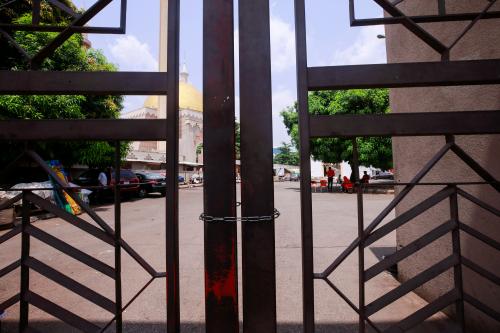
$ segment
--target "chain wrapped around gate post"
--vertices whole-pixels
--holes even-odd
[[[276,220],[281,214],[275,207],[272,215],[254,216],[242,217],[234,216],[218,217],[206,215],[205,213],[200,214],[199,220],[205,222],[266,222]],[[237,206],[239,206],[242,204],[238,201]]]

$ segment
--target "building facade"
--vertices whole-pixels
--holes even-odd
[[[203,160],[201,150],[203,139],[203,100],[202,93],[189,82],[189,74],[186,65],[183,65],[180,73],[179,94],[179,155],[180,171],[201,167]],[[166,151],[165,143],[153,141],[139,141],[131,143],[131,150],[126,159],[131,169],[159,169],[165,161]],[[162,114],[160,105],[162,97],[157,96],[150,96],[145,101],[143,107],[121,115],[125,119],[160,119],[165,117]]]

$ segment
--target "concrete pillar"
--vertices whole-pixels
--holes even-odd
[[[500,110],[500,86],[461,86],[454,87],[390,89],[391,109],[396,113],[451,111]],[[397,138],[393,140],[394,158],[397,180],[404,182],[410,180],[445,142],[443,137]],[[451,51],[451,60],[464,60],[500,58],[500,20],[481,20]],[[441,57],[402,25],[386,26],[388,63],[406,62],[439,61]],[[455,139],[461,147],[498,179],[500,178],[500,136],[459,136]],[[404,282],[452,253],[451,235],[447,235],[398,264],[399,278]],[[449,219],[449,202],[445,201],[397,230],[397,246],[403,247]],[[471,203],[459,198],[460,220],[500,242],[500,218],[488,213]],[[462,255],[500,276],[500,253],[476,240],[461,233]],[[464,290],[495,310],[500,312],[500,288],[464,267]],[[426,178],[425,181],[473,181],[481,179],[450,152]],[[421,25],[446,45],[450,45],[470,22],[448,22]],[[500,324],[466,304],[466,324],[471,332],[500,332]],[[453,270],[450,270],[417,290],[419,294],[430,301],[453,288]],[[402,2],[398,7],[410,15],[438,14],[438,0],[415,0]],[[489,2],[482,0],[455,0],[446,2],[446,13],[471,12],[480,12]],[[463,186],[465,190],[500,210],[500,195],[487,185],[475,186]],[[420,187],[407,197],[395,212],[399,215],[437,191],[438,187]],[[445,312],[454,315],[454,307],[449,307]],[[490,10],[500,10],[499,2]]]
[[[160,0],[160,24],[159,57],[159,72],[167,72],[167,51],[168,45],[167,41],[168,33],[168,0]],[[166,96],[159,96],[159,118],[164,119],[166,118],[166,104],[167,106]],[[166,142],[161,140],[158,144],[158,148],[159,152],[166,152]]]

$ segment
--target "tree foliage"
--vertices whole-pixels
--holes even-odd
[[[282,142],[282,146],[278,148],[279,152],[274,157],[274,163],[278,164],[293,165],[299,165],[299,153],[295,150],[293,150],[293,144],[289,143]]]
[[[46,95],[29,95],[23,96],[9,95],[0,97],[0,119],[111,119],[118,118],[122,108],[123,98],[119,96]],[[116,67],[107,61],[100,51],[83,47],[83,38],[81,34],[75,34],[42,63],[41,70],[62,71],[115,71]],[[97,167],[107,166],[113,163],[114,148],[107,142],[59,142],[55,143],[36,143],[33,148],[47,159],[58,159],[68,167],[77,163]],[[49,32],[33,32],[19,31],[14,34],[14,38],[19,45],[25,49],[28,54],[33,55],[50,42],[58,34]],[[26,64],[20,56],[10,59],[0,58],[2,67],[9,66],[8,70],[27,70]],[[13,158],[12,154],[21,150],[19,144],[9,143],[11,154],[1,154],[0,162],[5,162]],[[25,14],[13,20],[18,24],[28,24],[32,21],[30,14]],[[67,23],[63,16],[52,16],[57,23]],[[123,145],[122,156],[127,154],[128,145]]]
[[[356,114],[360,115],[383,114],[390,112],[388,89],[368,89],[366,90],[328,91],[317,91],[309,94],[309,113],[313,115],[325,115]],[[360,164],[380,168],[384,170],[392,168],[392,147],[391,138],[381,137],[358,138],[359,157]],[[351,140],[343,138],[318,138],[311,140],[310,148],[314,159],[328,163],[338,163],[346,161],[352,164],[352,155],[353,149]],[[293,143],[298,147],[299,142],[297,103],[282,111],[281,116]]]
[[[14,23],[18,23],[18,20],[23,16],[32,12],[32,0],[18,0],[8,4],[0,9],[0,22],[7,24]],[[71,19],[69,15],[58,8],[51,5],[45,1],[40,2],[40,24],[45,24],[56,25],[67,22]],[[0,60],[0,69],[10,69],[18,64],[19,52],[4,38],[0,38]],[[61,0],[59,1],[76,12],[79,12],[71,0]],[[2,3],[6,3],[9,1],[2,1]],[[6,32],[10,32],[7,28]],[[31,21],[26,23],[31,24]]]
[[[241,143],[240,124],[239,122],[235,120],[235,156],[236,160],[240,160],[240,149]],[[196,146],[196,154],[197,156],[203,153],[203,143],[201,143]]]

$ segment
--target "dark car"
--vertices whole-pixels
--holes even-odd
[[[101,186],[101,185],[98,179],[101,170],[91,169],[84,172],[76,178],[74,179],[74,183],[82,187],[88,187]],[[111,197],[111,190],[109,189],[91,188],[92,193],[89,196],[89,200],[91,204],[101,202],[107,197]]]
[[[133,171],[125,169],[121,169],[120,172],[120,192],[124,193],[128,193],[137,194],[139,193],[140,185],[139,186],[140,180]],[[109,182],[110,187],[115,187],[115,172],[112,172]]]
[[[160,175],[164,178],[166,178],[166,171],[164,170],[149,170],[147,171],[135,171],[138,172],[143,172],[150,173],[158,175]],[[180,184],[184,184],[185,182],[185,177],[181,175],[178,175],[178,181]]]
[[[120,186],[121,193],[138,193],[139,189],[139,180],[135,174],[131,171],[125,169],[120,171],[120,184],[124,186]],[[93,203],[102,201],[107,198],[112,197],[113,192],[113,188],[115,184],[115,173],[113,172],[107,175],[109,188],[99,189],[95,188],[91,189],[92,193],[89,198],[90,202]],[[80,186],[85,187],[102,186],[98,180],[101,170],[91,169],[84,172],[73,181]]]
[[[142,198],[146,197],[150,193],[159,193],[164,197],[166,193],[166,183],[165,176],[159,173],[143,172],[135,172],[136,175],[141,183],[138,192],[138,197]]]
[[[95,169],[91,169],[84,172],[74,180],[75,183],[80,186],[85,187],[93,186],[97,186],[101,185],[98,180],[99,175],[101,171]]]

